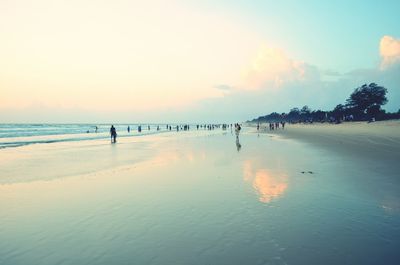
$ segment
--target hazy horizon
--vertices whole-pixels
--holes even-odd
[[[287,112],[292,108],[307,105],[312,109],[330,110],[344,102],[354,89],[366,83],[374,82],[388,89],[388,103],[382,108],[393,113],[400,109],[400,29],[398,25],[399,2],[336,1],[331,3],[316,1],[179,1],[89,1],[39,1],[18,0],[0,2],[0,123],[134,123],[227,122],[244,121],[273,112]]]

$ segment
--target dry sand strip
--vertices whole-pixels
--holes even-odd
[[[287,124],[284,130],[280,129],[272,131],[266,130],[267,133],[276,134],[288,138],[295,139],[314,144],[324,148],[339,152],[344,155],[360,157],[361,158],[368,158],[390,164],[400,166],[400,121],[384,121],[371,123],[361,122],[353,122],[338,124],[322,124],[318,123],[310,124]]]

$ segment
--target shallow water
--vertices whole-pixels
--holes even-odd
[[[118,163],[96,168],[93,159],[88,162],[91,171],[76,175],[77,169],[85,165],[80,159],[58,159],[57,157],[81,156],[88,161],[84,150],[94,150],[89,140],[86,147],[70,145],[66,156],[57,144],[37,155],[55,154],[52,178],[44,177],[43,171],[22,167],[0,187],[0,264],[304,264],[399,264],[400,226],[400,187],[396,171],[382,164],[341,157],[335,153],[291,140],[251,133],[241,134],[239,143],[229,131],[225,133],[191,132],[166,135],[162,137],[149,136],[142,142],[100,145],[101,161],[116,158]],[[8,164],[0,169],[1,176],[6,168],[16,166]],[[22,182],[25,174],[30,181]],[[62,171],[55,165],[62,163]],[[33,158],[27,156],[24,163]],[[131,155],[131,160],[122,158]]]
[[[27,145],[65,142],[72,142],[89,140],[104,139],[110,138],[110,124],[0,124],[0,149],[5,148],[12,148]],[[164,133],[169,131],[166,126],[166,124],[149,124],[143,125],[139,124],[114,124],[119,138],[124,137],[132,137]],[[139,134],[137,127],[141,125],[142,130]],[[128,126],[130,127],[130,131],[127,130]]]

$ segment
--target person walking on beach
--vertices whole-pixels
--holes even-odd
[[[241,127],[238,123],[236,124],[235,125],[235,133],[237,138],[238,138],[240,133]]]
[[[116,143],[116,139],[117,135],[115,127],[112,125],[110,129],[111,139],[111,143]]]

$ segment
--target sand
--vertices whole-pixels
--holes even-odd
[[[114,145],[100,140],[32,145],[0,150],[0,264],[195,264],[396,264],[400,258],[397,247],[400,243],[400,182],[398,178],[399,166],[385,167],[386,160],[381,159],[379,164],[368,162],[370,158],[348,156],[331,147],[320,137],[322,145],[294,139],[310,128],[288,126],[287,131],[276,134],[256,134],[253,128],[245,128],[238,141],[230,131],[195,131],[127,138]],[[395,135],[384,135],[385,142],[395,140]],[[315,126],[314,133],[327,129]],[[347,133],[339,138],[351,139]]]
[[[318,146],[325,149],[335,151],[344,156],[357,157],[371,161],[384,163],[389,166],[397,166],[400,156],[400,121],[381,121],[372,123],[360,122],[351,122],[339,124],[323,124],[319,123],[309,124],[286,124],[285,130],[282,129],[271,131],[262,126],[262,132],[302,141]]]

